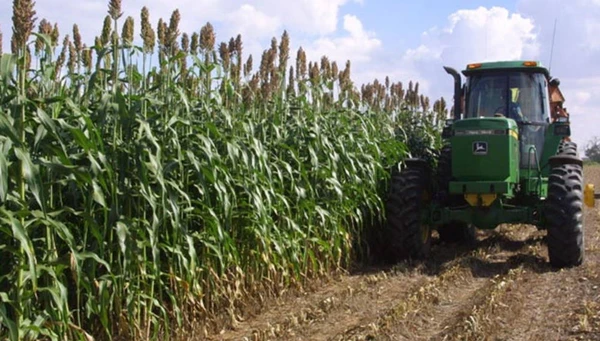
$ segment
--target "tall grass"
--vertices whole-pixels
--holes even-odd
[[[15,16],[30,26],[20,29],[16,20],[13,52],[0,55],[0,336],[11,340],[44,339],[157,339],[181,334],[183,328],[221,319],[233,324],[249,298],[269,296],[346,266],[355,252],[365,211],[381,212],[381,193],[389,169],[411,153],[429,154],[435,150],[438,123],[446,111],[442,100],[435,103],[436,112],[429,110],[429,100],[411,85],[405,90],[400,83],[368,84],[359,91],[350,80],[350,62],[342,70],[326,59],[306,65],[306,54],[299,49],[295,68],[288,69],[289,37],[286,33],[265,52],[255,73],[251,57],[244,62],[240,35],[216,47],[213,28],[209,23],[189,38],[178,31],[179,12],[174,12],[168,24],[161,19],[156,32],[152,29],[147,9],[141,12],[143,46],[133,46],[133,18],[121,19],[120,1],[112,0],[102,34],[88,47],[81,42],[78,28],[59,45],[58,29],[42,19],[38,33],[31,35],[33,2],[14,0]],[[126,27],[118,34],[122,22]]]

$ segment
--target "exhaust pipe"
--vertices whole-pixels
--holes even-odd
[[[459,120],[461,115],[461,105],[462,107],[461,98],[461,77],[459,73],[454,69],[450,67],[444,66],[444,70],[453,77],[454,81],[454,111],[453,115],[455,120]]]

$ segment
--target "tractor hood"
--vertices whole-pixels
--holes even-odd
[[[491,182],[496,183],[503,182],[514,183],[518,182],[518,158],[519,138],[517,125],[514,120],[501,117],[477,118],[465,119],[454,122],[451,140],[452,150],[452,168],[453,178],[458,182]],[[461,186],[461,191],[470,191],[470,186]],[[501,187],[496,185],[496,191]]]
[[[471,134],[482,135],[486,135],[507,134],[508,130],[517,131],[518,129],[517,124],[514,120],[501,117],[495,117],[493,118],[471,118],[455,121],[453,125],[455,135]],[[491,130],[494,132],[489,132],[484,130]]]

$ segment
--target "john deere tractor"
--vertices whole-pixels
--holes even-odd
[[[432,231],[437,230],[441,240],[452,242],[473,238],[475,229],[494,229],[501,224],[512,223],[532,224],[547,231],[547,243],[550,263],[558,268],[580,265],[584,258],[584,240],[583,217],[584,192],[593,190],[584,188],[582,159],[578,155],[576,144],[570,141],[570,129],[569,116],[563,108],[558,79],[551,78],[548,70],[537,61],[511,61],[469,64],[462,73],[467,78],[463,84],[459,73],[452,68],[443,67],[454,79],[454,111],[443,132],[445,144],[434,168],[421,159],[408,159],[400,170],[392,174],[386,206],[387,217],[386,230],[390,257],[394,260],[427,257],[430,251]],[[586,192],[586,204],[593,205],[594,195]]]

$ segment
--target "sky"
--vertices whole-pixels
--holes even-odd
[[[187,33],[197,32],[208,21],[216,28],[217,42],[226,41],[240,33],[243,38],[245,54],[251,53],[257,61],[263,50],[268,48],[272,37],[280,38],[285,29],[291,36],[292,58],[300,45],[305,49],[310,60],[317,61],[323,54],[343,65],[347,59],[352,61],[352,78],[358,85],[389,76],[391,81],[419,81],[421,92],[434,100],[444,95],[448,103],[452,103],[452,79],[441,68],[446,65],[462,70],[468,62],[521,59],[540,61],[551,68],[551,74],[561,80],[561,89],[566,98],[565,105],[571,114],[572,138],[582,149],[589,140],[600,133],[597,116],[600,112],[600,22],[600,0],[457,0],[453,1],[439,0],[220,0],[123,0],[123,16],[132,16],[136,22],[136,36],[139,32],[140,9],[145,5],[149,8],[151,21],[155,27],[159,18],[168,21],[172,11],[178,8],[182,15],[180,30]],[[59,24],[61,35],[69,34],[74,23],[78,24],[84,40],[89,46],[101,31],[103,19],[107,12],[108,0],[36,0],[37,22],[43,18]],[[0,30],[4,34],[3,49],[8,52],[12,22],[12,1],[6,0],[0,3]]]

